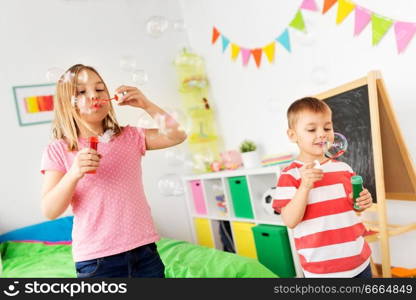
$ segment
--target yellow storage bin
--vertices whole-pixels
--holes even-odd
[[[206,247],[215,248],[214,243],[212,231],[210,222],[208,219],[196,218],[194,219],[196,238],[197,238],[197,242],[199,245],[208,246]]]
[[[252,223],[242,222],[232,222],[233,234],[236,251],[237,254],[248,257],[257,259],[257,255],[255,246],[254,237],[251,228],[256,225]]]

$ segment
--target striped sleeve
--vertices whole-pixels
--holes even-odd
[[[295,194],[299,185],[299,181],[289,172],[282,172],[278,180],[275,192],[273,203],[273,207],[276,212],[280,214],[282,208],[288,204]]]

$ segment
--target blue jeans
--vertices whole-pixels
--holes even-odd
[[[118,278],[152,278],[164,278],[164,265],[158,253],[156,243],[151,243],[122,253],[109,256],[75,263],[77,278],[109,278],[113,277]]]
[[[370,264],[363,270],[363,271],[354,277],[355,278],[372,278],[372,276]]]

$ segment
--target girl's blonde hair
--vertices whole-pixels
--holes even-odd
[[[96,73],[103,83],[106,91],[109,95],[107,87],[98,72],[93,67],[80,64],[76,64],[68,69],[57,82],[56,96],[54,99],[54,119],[52,125],[53,138],[58,139],[63,139],[67,142],[69,151],[77,151],[79,148],[78,142],[79,132],[80,134],[79,126],[81,124],[88,128],[90,127],[81,119],[79,110],[73,104],[71,100],[76,96],[78,80],[78,75],[81,71],[86,69]],[[103,131],[110,129],[117,135],[122,131],[116,119],[114,110],[110,102],[110,109],[108,115],[103,120]]]

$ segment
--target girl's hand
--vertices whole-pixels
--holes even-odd
[[[125,93],[125,95],[119,100],[118,101],[118,105],[128,105],[144,109],[147,107],[149,101],[146,97],[138,88],[130,86],[126,86],[122,85],[116,89],[116,93],[118,94]]]
[[[314,163],[310,162],[312,163],[307,163],[303,165],[300,169],[301,177],[301,187],[303,187],[308,189],[312,189],[314,185],[315,182],[320,181],[323,177],[324,175],[322,170],[321,169],[313,168],[314,164]]]
[[[364,190],[360,192],[360,197],[356,199],[356,204],[360,207],[360,211],[362,211],[372,206],[373,202],[372,201],[372,197],[368,190],[366,189],[362,189]],[[351,193],[351,197],[352,199],[352,195]]]
[[[69,173],[73,175],[78,180],[84,177],[84,175],[88,172],[97,170],[101,157],[96,150],[89,148],[84,148],[76,154],[72,165],[69,171]]]

